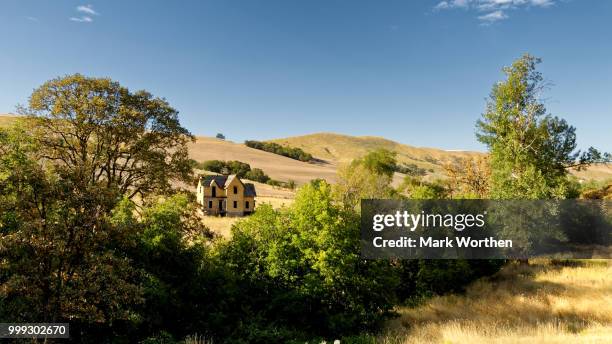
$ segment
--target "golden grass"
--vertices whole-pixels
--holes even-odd
[[[0,128],[7,127],[11,125],[15,122],[17,117],[15,115],[5,114],[0,114]]]
[[[400,316],[389,323],[386,334],[379,338],[379,342],[399,344],[426,343],[467,343],[471,344],[490,343],[612,343],[612,261],[602,260],[575,261],[571,264],[556,264],[550,261],[540,260],[529,266],[509,265],[492,278],[475,282],[468,289],[465,295],[453,295],[437,297],[418,307],[399,309]]]
[[[260,168],[273,179],[284,181],[294,180],[297,184],[301,185],[306,183],[313,179],[322,178],[331,182],[335,181],[336,175],[336,166],[332,163],[328,164],[322,163],[307,163],[292,159],[279,155],[247,147],[243,144],[234,143],[234,142],[207,137],[197,137],[196,143],[189,143],[189,153],[191,158],[200,162],[208,160],[238,160],[249,164],[253,168]]]
[[[419,166],[427,169],[432,168],[439,175],[442,171],[442,164],[445,162],[450,162],[457,158],[473,157],[484,154],[479,152],[459,151],[446,151],[440,149],[410,146],[379,137],[367,136],[360,136],[360,137],[330,133],[317,133],[315,134],[277,139],[271,141],[281,144],[300,148],[308,152],[321,159],[338,163],[345,162],[349,162],[366,154],[371,151],[382,148],[397,152],[398,161],[404,163],[413,163]]]

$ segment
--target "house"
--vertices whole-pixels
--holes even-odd
[[[235,175],[206,175],[199,178],[197,189],[197,201],[202,207],[205,214],[214,215],[243,216],[253,212],[255,205],[255,199],[256,193],[254,185],[250,183],[244,183]]]

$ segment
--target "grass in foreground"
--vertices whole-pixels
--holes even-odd
[[[530,266],[510,264],[492,278],[480,280],[470,286],[465,295],[453,295],[437,297],[416,308],[403,308],[399,310],[400,316],[391,322],[385,335],[378,338],[378,342],[391,344],[432,343],[471,343],[612,343],[612,261],[602,260],[567,261],[563,262],[541,260],[532,262]]]

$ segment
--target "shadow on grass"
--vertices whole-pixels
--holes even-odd
[[[612,274],[610,274],[610,261],[606,260],[537,260],[529,265],[510,263],[494,276],[484,278],[470,285],[463,295],[449,295],[433,298],[420,306],[412,308],[406,307],[399,310],[400,315],[398,319],[392,321],[388,329],[389,333],[402,333],[406,338],[427,332],[429,336],[440,338],[450,331],[464,331],[468,329],[477,335],[495,337],[496,333],[540,333],[545,329],[556,328],[565,333],[578,334],[593,326],[607,326],[612,323],[612,314],[608,299],[612,292]]]

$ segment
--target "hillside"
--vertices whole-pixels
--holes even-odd
[[[9,126],[11,124],[15,122],[16,117],[15,115],[5,114],[0,114],[0,128]]]
[[[443,167],[444,163],[453,161],[460,158],[473,157],[485,154],[480,152],[460,151],[447,151],[433,148],[415,147],[402,144],[381,137],[365,136],[358,137],[329,133],[314,134],[270,140],[268,141],[299,148],[322,160],[315,163],[305,163],[275,154],[253,149],[241,144],[209,137],[198,136],[196,142],[189,145],[191,158],[201,162],[207,160],[237,160],[248,163],[254,168],[262,168],[271,178],[283,181],[293,180],[300,185],[317,178],[322,178],[334,183],[336,176],[336,171],[339,166],[362,156],[375,149],[384,148],[397,152],[399,162],[409,164],[415,164],[420,167],[430,170],[428,178],[444,178]],[[601,180],[612,179],[612,166],[599,165],[590,167],[586,170],[572,173],[582,179],[590,179]],[[6,126],[15,121],[15,115],[0,115],[0,127]],[[393,181],[396,186],[401,180],[403,175],[397,173]]]
[[[399,162],[409,164],[415,164],[421,168],[432,169],[438,174],[442,174],[442,167],[445,163],[454,161],[460,158],[473,157],[484,154],[479,152],[459,151],[448,151],[432,148],[415,147],[398,143],[384,138],[371,136],[362,136],[358,137],[331,133],[318,133],[308,135],[269,140],[279,144],[300,148],[318,158],[328,161],[338,163],[349,162],[366,154],[370,151],[382,148],[397,152],[397,157]]]
[[[260,168],[273,179],[284,181],[293,180],[300,184],[304,184],[315,178],[323,178],[329,181],[334,181],[337,167],[336,163],[308,163],[299,161],[282,156],[247,147],[247,146],[229,141],[206,137],[197,137],[197,142],[189,144],[189,149],[191,157],[197,161],[216,160],[237,160],[250,164],[252,168]]]
[[[408,164],[413,163],[422,168],[433,169],[434,173],[429,175],[429,178],[445,178],[443,168],[444,164],[458,159],[474,157],[484,155],[485,153],[470,151],[447,151],[433,148],[417,147],[406,145],[380,137],[366,136],[359,137],[329,133],[317,133],[308,135],[268,140],[280,144],[300,148],[318,158],[336,164],[349,162],[366,154],[372,150],[382,148],[397,152],[399,162]],[[612,179],[612,164],[605,165],[601,164],[592,166],[582,171],[573,170],[570,172],[581,180],[596,180],[600,181]]]

